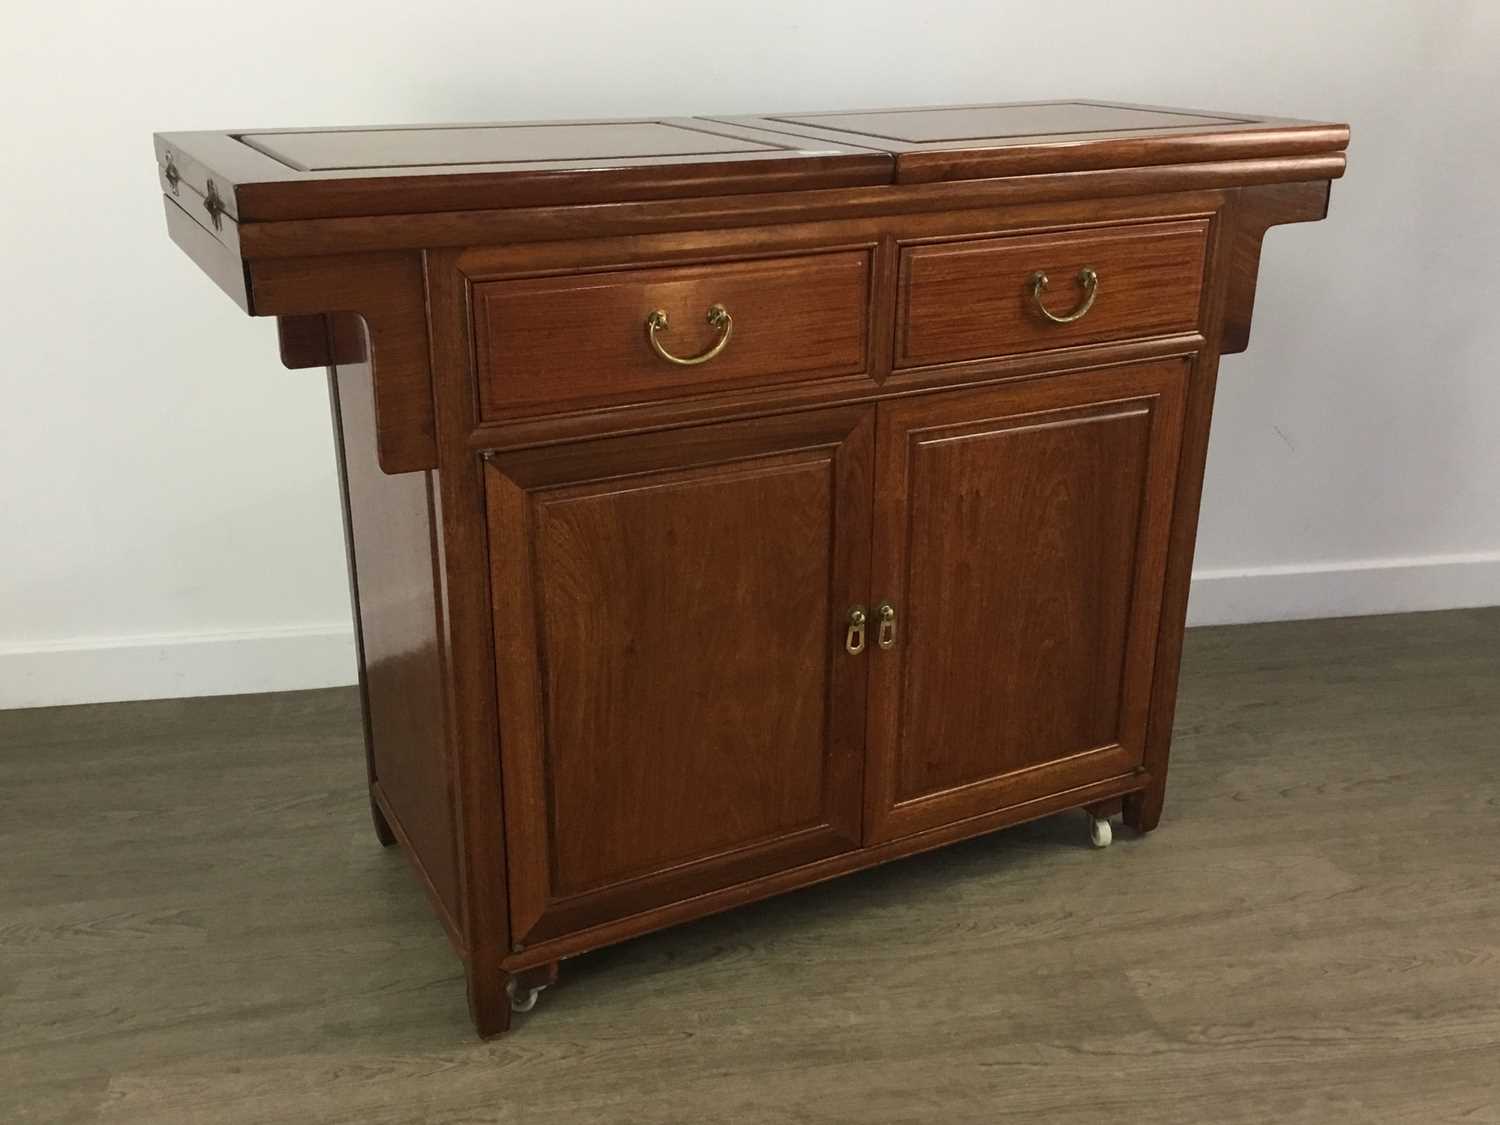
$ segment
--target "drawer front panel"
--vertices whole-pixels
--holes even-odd
[[[476,283],[473,296],[480,411],[486,421],[624,401],[638,402],[708,391],[860,374],[866,367],[871,266],[869,251],[855,250],[750,261]],[[659,309],[667,321],[654,335],[660,347],[674,356],[693,359],[724,345],[711,359],[688,365],[674,363],[653,349],[647,320]],[[716,305],[725,309],[730,320],[711,323],[709,313]]]
[[[896,367],[909,367],[993,357],[1052,348],[1193,330],[1197,326],[1208,224],[1206,220],[1131,227],[996,238],[905,248],[901,258]],[[1061,318],[1078,313],[1093,296],[1086,312],[1065,324],[1050,320],[1039,305]],[[1040,272],[1047,277],[1047,288],[1034,296],[1034,277]],[[1090,269],[1097,280],[1090,287],[1081,275]]]

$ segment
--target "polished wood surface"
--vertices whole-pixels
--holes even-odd
[[[481,418],[489,420],[578,406],[642,402],[729,386],[780,383],[858,374],[866,368],[871,257],[867,250],[697,266],[477,283],[473,293]],[[708,322],[707,311],[717,304],[733,317],[729,340],[721,353],[699,366],[678,366],[654,353],[645,326],[652,311],[665,311],[669,321],[657,338],[673,355],[696,357],[715,345],[723,331]]]
[[[1267,227],[1320,217],[1344,163],[1345,127],[1088,102],[753,122],[645,121],[175,135],[157,140],[172,236],[253,314],[280,316],[283,361],[334,367],[377,836],[409,853],[464,963],[470,1014],[482,1036],[506,1030],[526,989],[554,981],[561,958],[1069,808],[1088,808],[1149,832],[1162,817],[1198,507],[1220,348],[1244,342]],[[1029,289],[1041,270],[1054,316],[1082,301],[1085,265],[1099,278],[1089,310],[1067,325],[1047,319]]]
[[[1140,368],[1122,368],[993,390],[926,396],[881,406],[873,589],[897,609],[896,643],[873,657],[866,837],[884,841],[1039,796],[1124,774],[1141,766],[1187,368],[1180,362]]]
[[[763,152],[787,147],[754,141],[668,121],[627,121],[367,129],[305,130],[240,134],[241,142],[300,171],[345,171],[419,167],[443,169],[473,165],[546,164]]]
[[[1192,331],[1196,328],[1205,259],[1207,223],[1194,222],[925,245],[903,250],[900,271],[895,362],[901,367],[982,358],[1111,339]],[[1098,291],[1083,317],[1065,325],[1048,320],[1038,308],[1030,282],[1038,271],[1049,280],[1040,300],[1056,315],[1067,315],[1081,307],[1090,294],[1078,276],[1085,267],[1096,272]]]
[[[161,133],[154,140],[162,177],[171,169],[177,195],[203,202],[211,193],[222,200],[225,215],[240,222],[589,202],[619,198],[659,199],[763,191],[804,190],[890,182],[893,162],[889,155],[828,140],[795,137],[753,126],[691,118],[556,122],[512,122],[483,125],[423,125],[358,128]]]
[[[867,584],[873,410],[864,408],[719,427],[490,458],[487,479],[494,589],[508,592],[495,606],[506,815],[512,825],[511,896],[515,940],[530,943],[859,846],[865,665],[843,650],[844,618]]]
[[[431,473],[386,474],[377,463],[372,369],[367,358],[342,362],[329,374],[342,490],[347,515],[346,534],[371,787],[375,789],[377,833],[399,833],[455,944],[461,947],[457,844],[449,792],[445,699],[439,650],[440,608],[433,547],[434,515]]]
[[[642,200],[574,205],[535,206],[250,223],[239,232],[242,252],[253,271],[256,261],[316,254],[401,249],[463,248],[548,242],[552,240],[714,230],[732,233],[764,225],[940,213],[987,207],[1126,201],[1155,195],[1198,193],[1235,187],[1335,180],[1345,174],[1346,159],[1342,151],[1298,156],[1091,170],[938,183],[894,184],[825,191],[786,191],[678,200]]]
[[[211,194],[221,202],[222,216],[243,224],[351,217],[746,194],[1225,161],[1249,161],[1342,153],[1349,139],[1345,125],[1258,116],[1080,101],[751,116],[320,129],[246,129],[156,134],[154,150],[164,185],[196,216]]]
[[[1233,254],[1228,265],[1225,310],[1220,340],[1220,354],[1242,353],[1248,346],[1263,238],[1271,227],[1284,224],[1322,220],[1327,214],[1330,185],[1323,183],[1295,183],[1239,189],[1236,194],[1235,221],[1237,225]]]
[[[883,111],[821,113],[773,116],[767,119],[793,125],[804,125],[908,145],[957,144],[988,145],[1001,140],[1020,145],[1037,136],[1086,136],[1101,133],[1153,133],[1161,131],[1252,124],[1252,119],[1179,110],[1155,110],[1142,107],[1086,102],[1042,102],[1032,103],[906,108]]]
[[[168,233],[175,244],[227,295],[247,313],[251,310],[245,265],[240,256],[214,237],[213,233],[169,195],[164,195],[163,202]]]
[[[1156,835],[1090,850],[1082,815],[1073,811],[576,958],[507,1038],[474,1041],[462,998],[462,975],[399,857],[373,846],[362,792],[358,703],[353,689],[0,712],[0,843],[0,1119],[18,1125],[329,1125],[359,1121],[463,1125],[509,1117],[533,1125],[831,1121],[1073,1125],[1115,1105],[1164,1125],[1393,1125],[1491,1121],[1500,1102],[1500,964],[1493,793],[1500,792],[1500,609],[1189,630],[1178,715],[1171,816]]]
[[[802,139],[867,145],[895,156],[895,182],[910,183],[1228,159],[1246,159],[1343,150],[1348,140],[1348,126],[1282,118],[1081,100],[956,106],[915,107],[854,112],[774,114],[724,119],[749,127],[775,128]]]
[[[393,473],[433,469],[438,467],[423,263],[418,254],[390,253],[352,259],[335,256],[261,263],[252,274],[252,308],[261,315],[353,314],[363,318],[371,363],[377,453],[382,470]]]

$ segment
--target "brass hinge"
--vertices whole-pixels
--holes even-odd
[[[218,193],[213,179],[208,179],[206,185],[207,189],[203,204],[213,223],[215,231],[223,230],[222,217],[225,211],[225,205]]]

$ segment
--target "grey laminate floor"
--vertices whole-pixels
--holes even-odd
[[[1500,1123],[1500,609],[1196,631],[1190,637],[1167,816],[1156,834],[1091,851],[1081,814],[1058,817],[578,958],[509,1037],[485,1045],[471,1037],[457,965],[399,855],[378,848],[368,822],[352,690],[0,713],[0,1122],[526,1122],[1307,1122]]]

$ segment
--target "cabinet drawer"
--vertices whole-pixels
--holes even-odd
[[[905,248],[901,256],[896,366],[907,367],[975,359],[1110,340],[1191,331],[1197,326],[1208,222],[1188,221],[1130,227],[994,238]],[[1046,275],[1046,289],[1035,293],[1036,275]],[[1062,324],[1048,318],[1043,308],[1060,318],[1076,317]],[[1093,284],[1085,281],[1084,270],[1092,272]]]
[[[477,283],[473,295],[480,410],[486,420],[630,400],[639,401],[707,391],[860,374],[866,367],[871,253],[854,250],[738,262]],[[655,350],[648,321],[658,309],[666,318],[653,335],[662,352],[695,362],[678,364]],[[710,320],[714,308],[724,309],[728,319]]]

